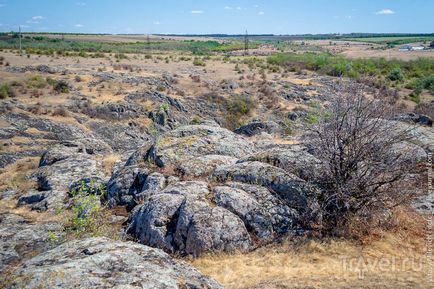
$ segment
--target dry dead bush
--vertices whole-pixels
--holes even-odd
[[[313,209],[317,214],[318,228],[326,234],[341,234],[354,220],[358,220],[359,224],[366,223],[366,226],[375,226],[377,220],[386,218],[392,208],[398,205],[407,203],[415,196],[417,185],[409,177],[411,171],[415,169],[416,161],[413,157],[411,148],[398,146],[407,139],[407,131],[399,131],[392,122],[386,121],[394,116],[387,105],[377,100],[371,100],[359,95],[354,90],[349,93],[341,95],[331,100],[329,106],[311,118],[312,125],[308,128],[307,143],[314,155],[321,161],[320,179],[315,181],[321,189],[316,198],[317,203]]]
[[[51,116],[55,116],[68,117],[69,115],[69,113],[66,108],[62,106],[59,106],[55,108],[54,109],[51,114],[53,115]]]
[[[193,82],[198,83],[201,81],[200,75],[190,75],[190,79],[191,78]]]

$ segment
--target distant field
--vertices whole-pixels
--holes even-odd
[[[208,54],[212,52],[223,52],[244,49],[244,42],[232,40],[225,42],[207,39],[197,40],[186,38],[159,38],[153,37],[148,43],[145,36],[132,36],[92,35],[67,35],[63,37],[60,35],[24,35],[22,42],[22,47],[27,53],[52,55],[56,53],[64,55],[68,52],[116,53],[146,53],[150,51],[179,51],[188,52],[198,55]],[[17,34],[0,36],[0,49],[19,49],[19,39]],[[249,48],[256,48],[258,45],[252,41]]]
[[[342,40],[345,40],[350,41],[365,42],[379,44],[397,45],[411,43],[419,42],[430,41],[434,40],[434,36],[427,36],[425,37],[373,37],[363,38],[365,37],[359,38],[347,38]]]

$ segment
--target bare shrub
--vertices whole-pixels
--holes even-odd
[[[58,116],[65,117],[69,116],[69,113],[66,108],[62,106],[59,106],[55,108],[52,112],[52,116]]]
[[[410,153],[411,148],[405,145],[407,130],[397,128],[396,124],[387,120],[391,118],[392,114],[388,107],[379,101],[367,99],[353,91],[351,93],[331,100],[330,104],[316,115],[315,120],[308,129],[308,137],[307,142],[313,153],[322,163],[320,177],[317,181],[322,190],[317,197],[319,215],[321,216],[320,227],[324,232],[333,233],[338,233],[356,219],[372,224],[374,219],[387,213],[389,209],[409,201],[415,194],[414,186],[411,186],[410,172],[414,163]]]

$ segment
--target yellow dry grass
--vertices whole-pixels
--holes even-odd
[[[101,161],[102,168],[105,174],[107,175],[111,175],[114,166],[117,162],[121,160],[121,156],[118,154],[111,154],[102,156],[101,157],[99,160]]]
[[[33,210],[26,206],[17,206],[17,200],[13,199],[2,199],[0,202],[0,214],[8,213],[18,215],[24,217],[28,222],[37,223],[59,222],[63,222],[68,219],[69,219],[72,214],[72,212],[68,210],[63,210],[60,214],[56,214],[52,212],[41,212]]]
[[[234,289],[247,288],[430,288],[426,282],[427,267],[425,236],[412,230],[401,229],[384,232],[374,240],[370,240],[365,244],[353,241],[338,239],[316,240],[298,239],[268,246],[249,253],[243,253],[207,255],[194,260],[190,260],[192,264],[202,272],[214,278],[228,288]],[[413,219],[413,221],[423,225],[423,221]],[[399,220],[404,223],[410,220]]]
[[[27,157],[19,160],[12,164],[7,166],[0,170],[0,190],[4,190],[10,188],[15,190],[19,190],[24,192],[31,188],[33,188],[35,184],[28,179],[31,173],[38,167],[39,159],[38,157]]]

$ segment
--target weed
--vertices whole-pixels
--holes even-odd
[[[92,235],[97,233],[99,229],[97,220],[102,210],[100,201],[101,197],[105,195],[105,189],[103,185],[98,185],[93,181],[88,182],[82,181],[77,184],[73,185],[69,193],[72,197],[73,210],[73,215],[66,225],[64,230],[77,236],[81,236],[88,233]]]
[[[193,63],[194,66],[206,66],[206,64],[202,59],[198,58],[194,58]]]
[[[47,85],[47,81],[43,77],[39,75],[37,75],[30,77],[26,82],[26,84],[27,88],[31,88],[40,89],[45,88]]]
[[[61,93],[68,93],[69,91],[69,85],[66,81],[60,80],[55,83],[53,88],[56,92]]]
[[[4,99],[10,97],[14,97],[15,95],[10,85],[6,83],[0,86],[0,99]]]

